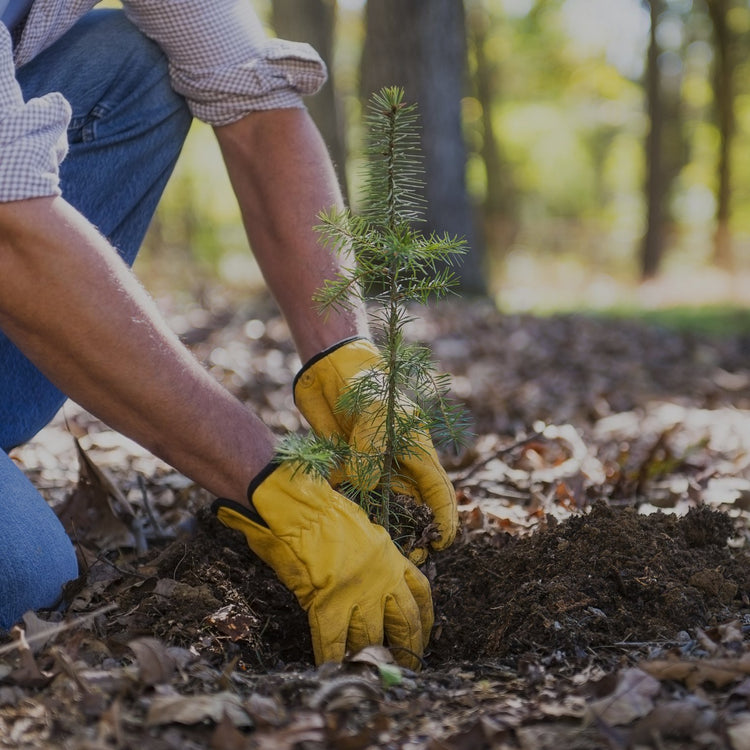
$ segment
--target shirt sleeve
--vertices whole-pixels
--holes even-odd
[[[171,82],[175,90],[185,97],[194,116],[213,125],[224,125],[239,119],[251,111],[302,106],[301,96],[316,92],[327,78],[325,64],[313,48],[306,44],[268,38],[249,0],[215,0],[208,2],[197,0],[122,0],[126,13],[141,30],[161,46],[169,60]]]
[[[67,152],[67,128],[71,115],[69,103],[58,93],[53,93],[24,102],[23,95],[15,77],[11,38],[4,24],[0,24],[0,203],[36,197],[59,195],[59,166]]]

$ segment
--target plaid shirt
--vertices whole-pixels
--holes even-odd
[[[303,106],[299,95],[313,93],[324,83],[326,73],[324,63],[309,45],[267,38],[248,0],[122,0],[126,14],[145,34],[157,42],[166,54],[173,88],[185,97],[194,116],[213,125],[229,124],[252,111]],[[70,116],[70,106],[58,92],[25,102],[15,78],[15,67],[23,65],[65,33],[80,17],[97,4],[98,0],[35,0],[14,56],[11,39],[4,25],[0,23],[0,202],[59,194],[58,168],[67,151],[66,131]]]

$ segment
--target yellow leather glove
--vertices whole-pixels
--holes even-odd
[[[328,482],[283,464],[270,464],[248,487],[249,507],[231,500],[217,499],[211,507],[222,523],[243,533],[251,549],[275,571],[282,583],[294,593],[308,617],[316,663],[342,660],[347,650],[357,651],[367,646],[385,643],[393,649],[394,658],[405,667],[417,668],[433,625],[433,610],[429,583],[419,570],[401,555],[383,528],[371,523],[360,507],[332,489]]]
[[[315,432],[325,437],[340,436],[356,449],[374,453],[382,453],[383,431],[368,414],[362,414],[358,420],[338,409],[339,399],[350,381],[367,370],[378,367],[382,361],[380,351],[370,342],[359,337],[342,341],[308,361],[295,378],[294,395],[296,404]],[[446,549],[454,540],[458,524],[457,504],[453,487],[440,463],[429,435],[418,433],[412,437],[416,449],[397,459],[404,493],[412,496],[416,502],[426,504],[432,511],[441,537],[431,544],[435,550]],[[380,477],[358,477],[351,474],[345,478],[362,491],[370,491]],[[424,553],[421,558],[412,558],[418,565],[424,558]],[[331,482],[335,486],[340,478],[334,477]]]

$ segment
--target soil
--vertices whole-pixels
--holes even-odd
[[[599,501],[587,515],[573,516],[559,524],[552,516],[536,533],[525,537],[495,534],[460,541],[447,551],[433,555],[422,568],[432,583],[436,622],[425,666],[440,669],[457,661],[500,660],[511,665],[530,658],[575,663],[611,663],[618,654],[607,649],[645,642],[674,642],[681,632],[722,623],[750,611],[750,558],[745,551],[732,551],[726,543],[734,534],[730,516],[700,506],[681,518],[660,513],[645,517],[629,509],[614,509]],[[118,609],[129,614],[108,631],[109,637],[124,644],[142,635],[153,635],[185,648],[202,642],[202,655],[218,665],[238,657],[240,669],[261,670],[313,666],[312,649],[305,615],[271,570],[248,549],[241,536],[218,523],[207,511],[202,511],[194,535],[174,542],[152,559],[138,560],[138,585],[126,584],[118,598]]]
[[[439,624],[433,637],[431,662],[501,658],[516,663],[519,658],[557,659],[569,663],[593,658],[607,662],[607,648],[617,644],[674,640],[679,632],[725,621],[747,604],[750,591],[750,560],[746,553],[733,553],[726,545],[734,530],[729,516],[701,507],[680,518],[663,514],[642,516],[630,509],[616,510],[599,501],[587,516],[574,516],[559,524],[553,520],[532,536],[483,539],[447,551],[434,561],[433,586]]]
[[[107,431],[83,415],[68,419],[64,429],[89,433],[91,459],[107,463],[114,482],[135,505],[135,516],[146,518],[146,544],[111,542],[113,531],[135,534],[106,479],[81,474],[90,511],[98,491],[110,499],[99,504],[108,524],[96,523],[78,543],[85,574],[65,592],[70,605],[63,621],[78,623],[72,635],[58,637],[24,660],[18,633],[18,663],[0,653],[0,747],[68,747],[78,750],[140,748],[425,748],[573,748],[686,747],[743,749],[736,727],[750,728],[750,663],[749,450],[750,377],[741,339],[711,340],[639,326],[570,317],[509,319],[479,305],[427,315],[414,337],[432,339],[445,368],[457,374],[456,392],[473,411],[478,437],[470,451],[443,459],[457,490],[463,529],[452,548],[429,557],[422,569],[431,581],[436,620],[421,674],[401,670],[394,682],[386,681],[387,652],[357,657],[340,666],[315,668],[305,615],[271,570],[248,549],[243,537],[213,519],[203,492],[180,484],[168,470],[126,450],[104,459]],[[297,364],[280,329],[266,323],[263,336],[241,340],[258,310],[222,317],[223,327],[194,337],[196,352],[208,361],[222,348],[221,380],[288,429],[297,429],[287,386]],[[672,664],[671,678],[653,677],[644,709],[630,704],[624,717],[596,708],[603,697],[620,706],[618,686],[634,669],[645,678],[663,659]],[[265,364],[257,377],[226,363],[234,339]],[[174,717],[164,703],[169,696],[204,700],[196,718]],[[205,701],[229,694],[240,702],[204,715]],[[51,481],[48,494],[71,496],[70,481]],[[33,465],[32,449],[17,458]],[[95,536],[106,524],[109,542]],[[673,670],[690,660],[682,678]],[[54,470],[39,468],[38,482]],[[133,481],[134,466],[147,478]]]

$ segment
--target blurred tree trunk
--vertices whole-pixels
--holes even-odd
[[[663,50],[658,43],[658,29],[661,16],[668,6],[665,0],[647,0],[650,11],[651,24],[645,81],[649,130],[646,140],[647,173],[645,190],[647,211],[647,224],[641,251],[641,275],[644,280],[657,274],[664,254],[670,217],[668,200],[675,181],[689,159],[689,150],[685,135],[683,105],[681,93],[682,85],[684,48]],[[682,24],[687,20],[683,15]]]
[[[468,42],[474,63],[472,79],[475,95],[481,107],[481,145],[478,151],[485,169],[486,179],[486,191],[482,208],[484,229],[484,245],[493,255],[503,253],[510,245],[517,231],[515,193],[508,166],[504,161],[495,131],[492,113],[493,103],[497,100],[498,88],[498,69],[488,58],[490,16],[482,0],[475,0],[467,3],[467,22]]]
[[[659,65],[660,48],[657,39],[658,20],[662,4],[660,0],[648,0],[651,22],[645,82],[649,128],[646,143],[647,174],[645,191],[646,195],[647,224],[641,251],[641,278],[649,278],[657,273],[663,252],[664,238],[664,208],[665,186],[664,171],[662,165],[662,137],[664,126],[664,116],[661,92],[661,77]]]
[[[307,42],[316,49],[328,66],[328,81],[316,95],[306,99],[305,102],[329,149],[345,199],[348,194],[345,168],[347,154],[344,123],[336,92],[332,63],[337,4],[335,0],[273,0],[271,21],[277,35],[284,39]]]
[[[462,0],[374,0],[366,6],[366,34],[362,60],[361,93],[363,100],[369,100],[371,94],[385,86],[397,85],[404,88],[406,101],[418,103],[425,172],[426,230],[464,237],[470,250],[458,271],[463,292],[482,294],[486,292],[486,281],[482,266],[483,254],[475,230],[473,213],[466,187],[466,147],[462,133],[461,102],[464,93],[466,58],[466,27]]]
[[[734,54],[734,35],[728,23],[728,16],[731,5],[730,0],[707,0],[707,5],[713,26],[715,60],[714,65],[714,94],[716,118],[720,137],[718,162],[716,226],[714,240],[713,260],[718,265],[725,268],[731,268],[733,262],[729,226],[731,206],[731,151],[735,128],[734,95],[737,60]]]

